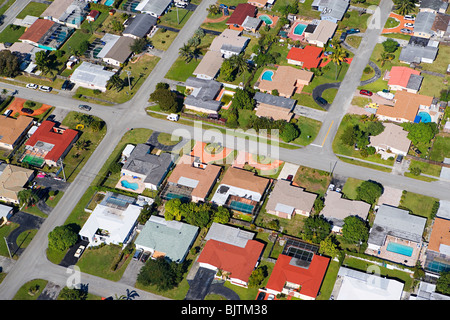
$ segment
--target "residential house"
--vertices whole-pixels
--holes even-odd
[[[397,91],[395,95],[394,102],[394,106],[386,105],[380,105],[377,110],[376,115],[378,119],[382,121],[405,122],[414,122],[418,113],[420,109],[430,109],[432,105],[433,101],[433,97],[418,94],[410,93],[406,91]]]
[[[256,103],[255,111],[256,116],[260,117],[264,117],[271,118],[274,120],[281,120],[290,121],[293,116],[293,110],[295,107],[297,101],[296,100],[261,92],[256,92],[253,98]]]
[[[317,195],[313,193],[307,192],[304,189],[294,185],[289,181],[281,179],[276,181],[273,189],[268,198],[266,205],[266,209],[267,213],[275,215],[281,218],[290,219],[297,214],[303,215],[308,217],[314,205]]]
[[[151,15],[143,13],[144,14],[137,14],[126,21],[126,26],[121,35],[129,37],[136,39],[140,38],[144,38],[156,30],[157,18]]]
[[[410,40],[406,46],[402,48],[399,57],[400,62],[409,64],[414,63],[418,64],[421,63],[431,63],[435,60],[438,53],[439,42],[425,38],[421,37],[411,36]]]
[[[257,266],[263,251],[264,245],[263,243],[253,239],[254,233],[242,230],[238,228],[217,223],[213,223],[205,237],[206,243],[202,251],[199,256],[197,261],[200,267],[216,271],[221,271],[214,276],[231,282],[229,283],[247,288],[249,278],[252,272]]]
[[[8,221],[9,218],[13,215],[14,209],[12,206],[10,206],[3,204],[0,203],[0,227],[4,221]]]
[[[39,167],[43,166],[45,162],[49,166],[59,166],[61,161],[67,154],[71,150],[72,146],[78,137],[78,131],[62,126],[58,126],[54,121],[45,120],[40,125],[26,142],[25,145],[25,151],[23,156],[21,162],[30,164]]]
[[[317,254],[316,250],[310,252],[311,245],[302,243],[298,241],[288,240],[282,254],[278,255],[275,265],[265,288],[267,293],[276,295],[283,294],[289,297],[293,297],[304,300],[314,300],[318,295],[330,261],[329,257],[322,256]]]
[[[341,193],[336,191],[328,191],[325,197],[324,207],[320,213],[324,218],[332,224],[332,231],[337,233],[341,232],[344,225],[344,219],[351,216],[355,216],[359,217],[362,221],[366,221],[370,208],[370,204],[362,201],[354,200],[347,199],[343,198]]]
[[[406,156],[408,152],[411,142],[408,138],[408,132],[404,130],[401,126],[394,123],[386,122],[384,124],[385,128],[383,132],[375,136],[370,136],[369,138],[370,142],[369,146],[374,147],[377,153],[379,153],[383,159],[387,159],[391,157],[396,157],[397,155],[401,155]]]
[[[239,3],[226,22],[230,29],[233,29],[241,31],[243,30],[242,24],[243,24],[247,16],[252,17],[256,17],[257,9],[257,7],[248,3]]]
[[[444,13],[445,13],[448,7],[448,1],[438,0],[421,0],[420,2],[420,6],[419,8],[420,12]]]
[[[222,88],[222,84],[214,80],[206,80],[199,78],[193,77],[189,77],[185,83],[186,89],[190,91],[190,94],[185,98],[184,103],[184,107],[187,109],[199,112],[210,114],[217,114],[221,106],[221,102],[217,98]]]
[[[50,20],[44,19],[38,19],[20,36],[19,40],[23,42],[28,43],[36,47],[44,49],[53,51],[59,49],[60,47],[72,33],[74,29],[68,27],[64,25]]]
[[[214,38],[210,46],[209,50],[214,51],[221,52],[223,58],[227,59],[234,55],[237,55],[243,52],[250,40],[250,38],[242,36],[242,32],[238,30],[229,29],[225,29],[221,34]]]
[[[168,12],[168,11],[172,5],[173,1],[171,0],[143,0],[136,6],[135,10],[143,13],[148,14],[156,18],[160,18],[163,15]]]
[[[336,23],[342,20],[350,4],[350,0],[314,0],[311,5],[311,8],[314,10],[320,11],[321,20],[327,20]]]
[[[206,80],[214,80],[219,73],[221,67],[224,60],[220,51],[214,51],[208,50],[200,61],[200,62],[192,74],[198,78]]]
[[[332,38],[337,28],[337,23],[327,20],[321,20],[318,24],[314,29],[313,33],[305,33],[305,40],[310,44],[312,44],[322,48],[325,47],[328,40]]]
[[[19,204],[18,193],[23,190],[24,190],[24,186],[34,179],[35,174],[33,170],[27,169],[20,167],[8,164],[2,163],[0,166],[0,200],[8,203]]]
[[[335,289],[337,293],[333,299],[340,300],[400,300],[402,297],[404,287],[404,283],[394,279],[390,279],[377,274],[370,273],[344,267],[340,267],[338,272],[337,279],[335,283]]]
[[[450,34],[450,16],[449,14],[445,14],[437,13],[431,29],[437,37],[448,37]]]
[[[81,24],[85,18],[88,12],[87,11],[88,4],[86,1],[76,0],[54,0],[46,9],[40,16],[44,18],[67,26],[73,28],[80,28]]]
[[[96,57],[102,59],[105,57],[105,56],[117,42],[121,37],[121,36],[109,33],[105,33],[101,39],[101,50],[96,53]]]
[[[26,135],[28,131],[33,125],[33,118],[25,116],[20,116],[16,118],[5,116],[7,115],[0,115],[0,148],[9,150],[13,150],[22,140]]]
[[[446,295],[436,292],[436,284],[429,283],[422,281],[421,281],[418,288],[417,293],[410,296],[410,300],[450,300],[450,297]]]
[[[80,66],[74,71],[70,77],[71,82],[72,82],[76,85],[87,88],[95,90],[96,89],[105,92],[107,89],[107,85],[109,80],[116,72],[105,70],[105,66],[95,64],[88,62],[82,62]]]
[[[226,171],[216,191],[211,200],[214,204],[225,206],[232,210],[247,214],[253,214],[258,204],[263,198],[264,195],[270,184],[270,179],[260,177],[249,171],[233,167],[229,167]]]
[[[366,254],[377,256],[386,260],[411,266],[415,265],[422,248],[422,236],[425,228],[426,218],[409,214],[409,211],[382,204],[378,209],[370,232]]]
[[[296,65],[308,70],[319,67],[322,60],[323,49],[316,46],[308,45],[303,48],[293,47],[289,50],[287,57],[287,62],[290,64]]]
[[[242,26],[243,30],[248,32],[255,33],[256,33],[262,23],[262,20],[258,18],[249,16],[247,16],[242,24]]]
[[[110,49],[103,57],[103,61],[113,66],[120,67],[131,57],[133,53],[130,47],[133,44],[134,40],[133,38],[123,36],[118,39]]]
[[[182,196],[193,202],[204,202],[212,190],[220,174],[221,167],[213,164],[205,164],[197,161],[195,157],[188,155],[183,155],[178,162],[167,180],[167,184],[164,197],[168,198],[173,195]]]
[[[258,8],[262,8],[267,7],[265,6],[269,3],[268,2],[267,0],[248,0],[248,2],[249,4],[254,6]]]
[[[414,94],[418,92],[422,84],[423,78],[420,74],[420,71],[411,68],[399,66],[393,66],[390,71],[385,74],[384,80],[388,80],[388,86],[389,90],[393,91],[404,90]]]
[[[87,20],[90,22],[94,22],[98,17],[100,14],[100,12],[96,10],[91,10],[87,16],[86,19]]]
[[[416,16],[414,23],[413,34],[417,37],[430,38],[434,33],[432,29],[435,20],[436,14],[432,12],[419,12]]]
[[[279,66],[276,71],[265,70],[262,74],[260,80],[255,85],[255,89],[258,89],[263,92],[267,92],[272,93],[273,90],[277,90],[280,96],[284,97],[289,98],[296,93],[300,93],[303,87],[304,86],[309,84],[313,77],[314,73],[309,71],[304,70],[289,66]],[[270,79],[266,79],[265,76],[266,72],[270,72],[273,73]]]
[[[121,170],[122,179],[119,182],[124,189],[132,189],[136,192],[133,184],[141,185],[145,188],[153,190],[157,190],[160,186],[170,169],[173,163],[172,155],[169,153],[162,153],[158,155],[151,153],[153,146],[146,144],[138,144],[133,150]]]
[[[132,238],[133,233],[137,225],[137,218],[139,217],[142,207],[135,204],[134,198],[111,192],[107,192],[103,200],[96,206],[79,232],[80,238],[85,241],[89,242],[87,246],[98,246],[102,244],[112,244],[125,246]]]
[[[135,241],[136,249],[139,250],[150,253],[150,257],[153,259],[163,257],[169,262],[173,262],[180,263],[184,262],[186,257],[198,234],[199,228],[195,226],[177,221],[168,221],[161,217],[152,215],[145,224],[144,228],[140,231]]]

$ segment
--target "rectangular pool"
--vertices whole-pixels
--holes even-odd
[[[408,256],[412,256],[413,250],[413,248],[408,246],[403,245],[398,243],[393,242],[389,242],[386,248],[386,250],[392,252],[403,255]]]

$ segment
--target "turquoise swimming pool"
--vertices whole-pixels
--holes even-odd
[[[104,4],[107,6],[112,6],[114,4],[114,0],[106,0]]]
[[[251,214],[253,212],[254,208],[254,206],[250,204],[248,204],[233,200],[230,204],[230,209],[238,211],[245,213]]]
[[[408,246],[403,245],[398,243],[393,242],[389,242],[386,248],[386,250],[392,252],[403,255],[408,256],[412,256],[413,250],[413,248]]]
[[[122,180],[121,183],[122,186],[129,189],[136,190],[140,187],[139,186],[138,183],[132,182],[134,183],[131,183],[125,180]]]
[[[424,113],[423,111],[418,113],[418,116],[422,117],[421,118],[420,122],[427,123],[431,122],[431,117],[429,113],[425,112]]]
[[[266,70],[262,75],[261,79],[263,80],[272,81],[272,78],[274,74],[274,72],[270,70]]]
[[[299,23],[299,24],[296,25],[293,32],[294,35],[302,35],[307,26],[307,25]]]
[[[270,20],[270,17],[266,15],[262,15],[258,17],[260,18],[259,19],[263,21],[266,25],[271,25],[273,22],[271,18]]]

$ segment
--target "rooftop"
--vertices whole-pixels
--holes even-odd
[[[17,193],[22,190],[25,184],[29,181],[30,177],[34,174],[34,170],[27,169],[20,167],[8,164],[6,164],[3,169],[0,173],[0,197],[2,197],[14,201],[18,201]]]
[[[157,18],[154,17],[148,14],[136,14],[136,16],[132,18],[131,17],[131,21],[128,25],[123,32],[123,35],[132,35],[141,38],[145,37],[150,31],[157,23]]]
[[[408,132],[404,130],[401,126],[393,123],[384,123],[385,128],[383,132],[378,135],[374,136],[370,136],[370,146],[379,147],[386,150],[389,149],[394,149],[402,151],[406,153],[409,149],[411,142],[407,137],[408,136]]]
[[[84,61],[72,74],[70,78],[72,82],[79,82],[87,84],[106,88],[108,81],[115,72],[105,70],[105,69],[102,65],[98,65],[87,62]]]
[[[246,3],[239,3],[236,7],[236,9],[235,9],[226,23],[228,25],[236,25],[241,26],[245,20],[246,16],[255,17],[257,8],[254,6],[250,4]]]
[[[431,34],[432,32],[432,27],[435,20],[436,14],[431,12],[418,12],[415,19],[414,24],[414,33],[422,33]]]
[[[112,59],[122,63],[126,62],[132,53],[130,47],[133,43],[133,39],[129,37],[121,36],[114,44],[109,51],[105,54],[104,59]]]
[[[426,249],[444,254],[450,257],[450,220],[435,217],[432,230],[428,244],[428,248]]]
[[[389,72],[389,76],[388,85],[399,86],[406,88],[417,89],[417,85],[416,81],[409,82],[411,81],[411,76],[414,75],[420,76],[420,71],[412,69],[412,68],[400,66],[393,66]],[[419,88],[420,86],[421,80],[418,84]],[[410,87],[407,86],[409,85]]]
[[[431,106],[434,97],[411,93],[404,91],[397,91],[395,95],[394,102],[395,100],[394,106],[380,105],[377,111],[377,115],[385,116],[387,117],[399,119],[404,119],[408,121],[413,122],[416,116],[421,105],[426,106]]]
[[[50,20],[44,19],[38,19],[29,27],[26,30],[23,34],[19,39],[19,40],[24,41],[28,41],[36,43],[38,43],[56,23]]]
[[[209,77],[213,79],[218,73],[224,60],[220,51],[213,51],[209,50],[203,57],[193,73],[195,75],[204,75]]]
[[[338,192],[334,191],[328,191],[325,197],[325,205],[323,209],[320,214],[322,215],[327,219],[343,221],[346,217],[351,216],[357,216],[364,220],[367,218],[370,208],[370,204],[362,201],[352,200],[342,198],[342,194]]]
[[[273,189],[270,195],[266,205],[266,210],[271,211],[278,211],[283,212],[288,214],[292,214],[296,210],[300,210],[308,212],[311,210],[317,197],[316,194],[307,192],[302,188],[292,185],[290,181],[284,180],[277,180]]]
[[[14,145],[17,140],[23,133],[27,129],[31,126],[33,122],[33,118],[25,116],[19,116],[18,118],[8,117],[1,115],[0,118],[0,143],[6,143],[4,144]]]
[[[184,100],[184,104],[190,106],[194,106],[202,108],[209,110],[218,111],[220,108],[222,102],[215,100],[220,91],[222,87],[221,83],[214,80],[207,80],[194,77],[189,77],[185,83],[186,87],[194,89]]]
[[[292,47],[287,55],[287,59],[296,61],[303,62],[302,67],[306,69],[316,68],[319,66],[322,59],[322,48],[310,45],[308,45],[303,48]]]

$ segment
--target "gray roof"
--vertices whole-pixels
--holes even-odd
[[[414,24],[414,33],[421,33],[432,34],[432,28],[436,15],[435,13],[429,12],[419,12],[416,16]]]
[[[247,28],[253,29],[257,29],[262,22],[262,20],[261,19],[249,16],[247,16],[244,21],[242,25],[242,27]]]
[[[144,182],[153,184],[158,186],[164,178],[166,174],[170,168],[173,162],[172,155],[168,153],[162,153],[159,155],[149,153],[153,147],[149,145],[145,144],[138,144],[134,149],[124,165],[122,169],[141,174],[146,176]]]
[[[163,217],[151,216],[139,234],[135,242],[136,246],[155,250],[164,253],[167,259],[178,263],[182,262],[187,254],[190,247],[197,235],[199,228],[188,224],[176,221],[166,221]]]
[[[407,84],[406,88],[414,90],[419,90],[422,82],[423,80],[423,76],[418,75],[414,74],[411,74]]]
[[[248,240],[252,240],[254,236],[253,232],[242,230],[236,227],[229,226],[219,223],[213,222],[206,236],[205,235],[205,240],[209,240],[211,239],[243,248],[246,246]]]
[[[145,37],[156,24],[158,19],[148,14],[137,14],[132,20],[130,24],[127,26],[123,32],[124,35],[130,34],[140,38]]]
[[[106,87],[108,81],[115,72],[105,70],[105,69],[102,65],[98,65],[87,62],[82,62],[80,66],[74,71],[70,78],[72,82],[86,84],[94,85],[100,87]]]
[[[253,98],[257,103],[262,103],[275,106],[284,108],[290,111],[294,108],[297,101],[293,99],[285,98],[280,96],[276,96],[269,94],[260,92],[256,92]]]
[[[448,6],[448,3],[444,1],[438,0],[421,0],[420,3],[420,9],[430,9],[438,11],[440,9],[446,10]]]
[[[173,0],[144,0],[136,7],[136,11],[137,10],[158,16],[161,16],[165,11],[171,4]]]
[[[422,235],[426,224],[426,218],[412,215],[406,210],[401,209],[387,205],[381,205],[378,210],[371,230],[368,242],[369,243],[381,246],[383,245],[386,237],[388,235],[420,243],[422,239]]]
[[[433,60],[437,57],[438,48],[429,46],[423,47],[419,46],[411,45],[408,44],[407,46],[403,48],[399,56],[399,60],[402,61],[409,63],[415,62],[416,63],[420,63],[422,59],[429,59]]]
[[[439,208],[436,214],[437,217],[450,220],[450,201],[444,200],[440,200],[439,203]]]
[[[220,91],[222,87],[221,83],[214,80],[207,80],[194,77],[189,77],[185,83],[186,87],[193,87],[194,89],[192,93],[185,98],[185,105],[190,105],[209,110],[217,111],[220,109],[221,101],[214,100]]]
[[[325,17],[330,17],[337,20],[342,20],[343,17],[349,6],[349,0],[317,0],[313,2],[312,6],[318,6],[320,11],[321,9],[322,11],[321,16],[322,20]]]

